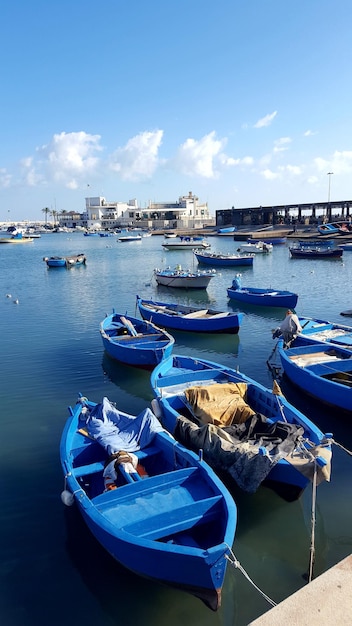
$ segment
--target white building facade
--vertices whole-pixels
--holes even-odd
[[[145,229],[201,229],[215,224],[215,219],[210,216],[207,203],[199,204],[199,198],[191,192],[186,196],[180,196],[178,202],[167,202],[159,203],[149,202],[148,207],[144,208],[139,208],[136,198],[127,202],[108,202],[103,196],[85,198],[86,210],[77,221],[78,214],[72,212],[60,214],[59,219],[60,225],[68,227],[75,227],[80,226],[92,230],[112,230],[117,228],[138,227]]]

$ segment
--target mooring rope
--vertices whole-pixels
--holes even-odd
[[[341,444],[337,442],[333,439],[331,439],[331,443],[332,443],[339,447],[349,455],[352,456],[352,451],[351,451],[346,448]]]
[[[312,485],[312,496],[311,519],[311,536],[310,555],[308,573],[308,584],[312,581],[313,576],[313,572],[315,557],[315,536],[316,514],[316,503],[317,481],[317,463],[314,463],[314,471]]]
[[[272,599],[268,596],[257,586],[244,569],[241,564],[236,557],[230,546],[227,545],[228,549],[229,549],[230,555],[225,555],[225,557],[229,562],[231,566],[235,568],[240,570],[245,577],[254,587],[264,598],[267,602],[273,606],[273,607],[277,605]]]

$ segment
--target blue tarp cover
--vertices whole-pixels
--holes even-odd
[[[99,403],[91,410],[87,419],[87,428],[89,435],[95,439],[106,449],[109,454],[123,450],[129,452],[133,452],[142,449],[150,444],[154,437],[155,433],[163,431],[163,428],[157,418],[149,408],[144,409],[140,414],[136,416],[127,414],[118,410],[105,396],[101,404]]]

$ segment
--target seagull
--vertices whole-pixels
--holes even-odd
[[[16,298],[13,302],[15,303],[13,304],[19,304],[19,300],[17,299]]]
[[[6,294],[7,299],[8,298],[12,298],[12,295],[10,294]]]

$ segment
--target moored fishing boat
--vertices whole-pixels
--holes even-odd
[[[215,275],[214,270],[208,271],[195,271],[188,269],[184,270],[179,264],[175,269],[167,268],[163,270],[161,269],[155,269],[153,274],[158,285],[176,288],[193,289],[205,289],[209,286],[210,281]]]
[[[288,379],[306,393],[325,404],[351,413],[352,409],[352,351],[330,343],[308,343],[305,337],[297,336],[287,348],[282,338],[278,340],[277,348],[283,370]]]
[[[166,250],[184,250],[188,249],[201,248],[205,249],[210,247],[210,243],[204,239],[200,237],[194,237],[182,236],[177,239],[173,239],[169,241],[162,243],[162,247]]]
[[[230,494],[208,465],[193,453],[187,450],[165,431],[149,408],[136,416],[119,411],[106,397],[99,405],[80,396],[65,424],[60,445],[60,455],[65,484],[62,500],[66,504],[76,503],[88,527],[99,542],[120,564],[142,576],[188,592],[201,599],[214,611],[221,605],[221,593],[228,561],[235,535],[237,513],[235,504]]]
[[[131,234],[127,235],[123,235],[119,237],[118,236],[118,241],[122,243],[125,242],[133,242],[140,241],[142,240],[142,236],[139,234]]]
[[[206,265],[226,267],[227,266],[252,266],[253,264],[254,254],[233,254],[229,253],[227,254],[213,253],[205,251],[203,252],[197,249],[193,250],[194,255],[197,259],[198,263]]]
[[[236,226],[229,226],[227,227],[223,227],[218,229],[218,234],[231,234],[237,230]]]
[[[106,316],[100,325],[100,332],[103,344],[106,351],[110,357],[120,362],[147,369],[150,369],[163,359],[171,354],[174,344],[174,338],[164,330],[157,327],[151,322],[145,321],[126,315],[119,314],[114,311],[111,315]]]
[[[274,331],[273,338],[277,338],[282,336],[286,345],[291,345],[292,341],[298,336],[304,339],[305,343],[310,343],[314,344],[323,342],[337,344],[341,346],[352,350],[352,327],[331,322],[315,318],[299,317],[291,311],[287,311],[285,318],[279,327]]]
[[[220,311],[212,309],[207,309],[176,303],[170,303],[147,300],[141,298],[137,295],[137,304],[140,313],[143,318],[154,323],[158,326],[178,330],[191,332],[222,333],[238,333],[243,316],[241,312],[235,313],[227,311]]]
[[[273,244],[260,241],[255,243],[251,243],[252,239],[246,243],[242,244],[241,244],[239,249],[243,252],[247,252],[253,254],[265,254],[269,253],[273,251]]]
[[[227,293],[229,298],[237,300],[241,303],[269,307],[282,307],[292,309],[294,309],[298,300],[298,294],[285,290],[276,290],[269,288],[264,288],[242,287],[241,280],[241,275],[237,274],[235,278],[233,279],[231,287],[227,288]]]
[[[29,236],[24,236],[22,232],[16,232],[15,234],[0,239],[0,243],[3,244],[13,244],[30,243],[34,241],[34,238]]]
[[[261,239],[252,238],[248,239],[249,244],[250,243],[263,243],[275,245],[280,245],[285,244],[287,240],[286,236],[269,237],[265,237]]]
[[[86,256],[83,254],[76,255],[72,255],[64,257],[55,256],[47,257],[42,258],[46,263],[48,267],[63,267],[70,268],[75,266],[84,265],[86,264]]]
[[[322,245],[323,246],[317,245],[298,245],[289,247],[290,254],[292,258],[317,259],[317,258],[322,259],[332,259],[341,258],[343,254],[343,250],[338,247],[333,247]]]
[[[327,223],[317,226],[317,229],[319,233],[325,235],[329,235],[338,234],[343,223],[344,222],[330,222],[332,223]]]
[[[323,238],[319,239],[312,239],[300,240],[292,247],[309,247],[307,248],[314,247],[312,248],[321,247],[332,247],[336,244],[335,243],[334,239],[326,239]]]
[[[263,481],[268,481],[287,500],[296,500],[318,471],[321,480],[330,480],[331,441],[312,422],[285,399],[277,388],[270,390],[243,374],[229,367],[200,358],[175,355],[165,360],[154,369],[151,375],[151,384],[156,400],[152,405],[162,424],[182,443],[194,450],[203,449],[205,459],[220,475],[224,474],[235,481],[241,489],[249,493],[255,492]]]

